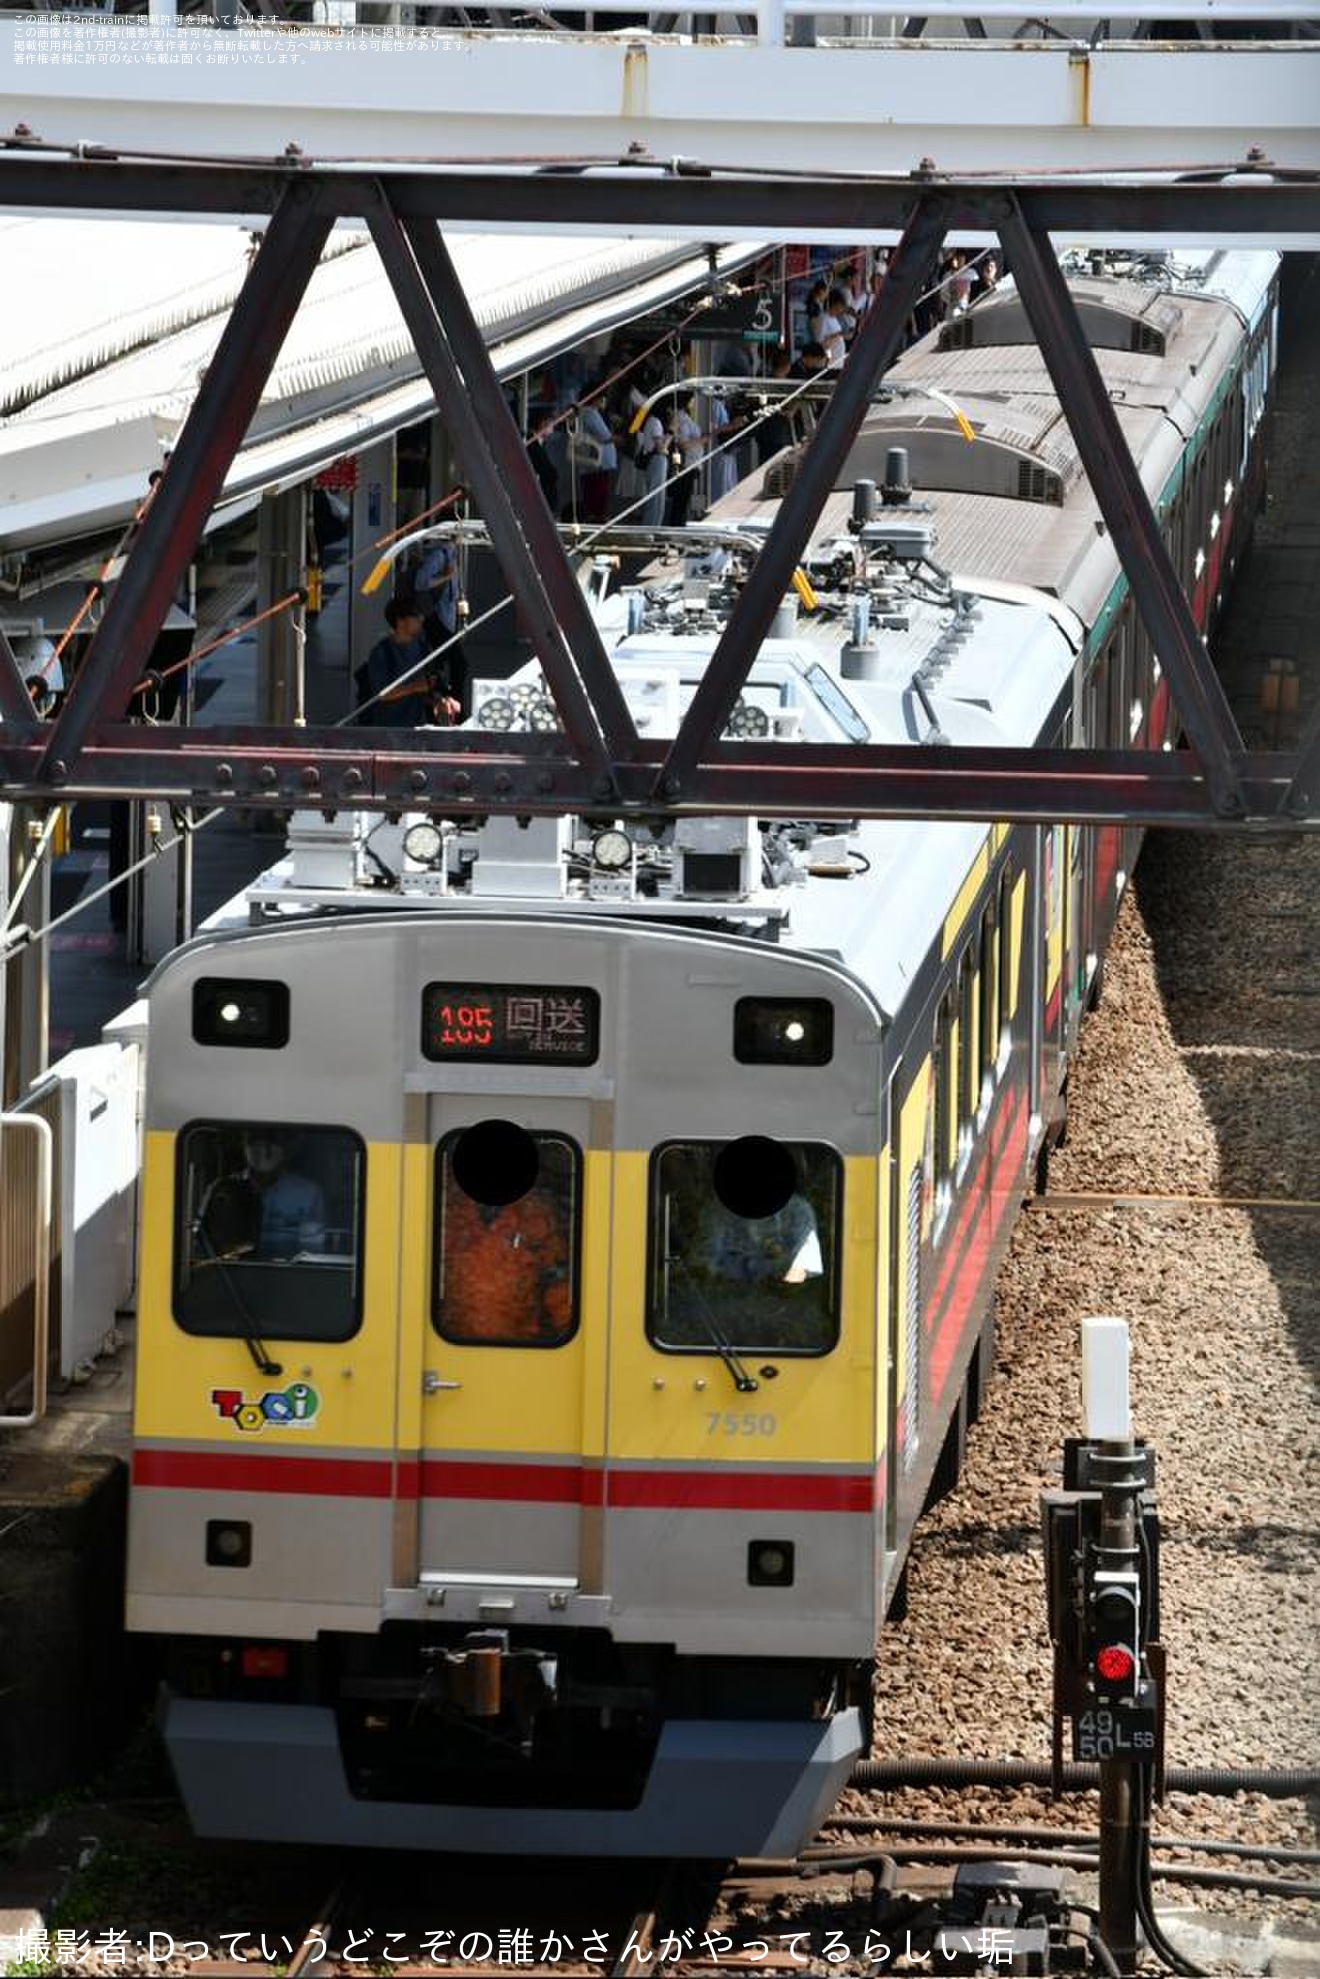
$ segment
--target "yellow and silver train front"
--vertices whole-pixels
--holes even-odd
[[[810,1834],[864,1745],[879,1600],[883,1407],[880,1015],[858,983],[827,960],[701,925],[459,905],[292,924],[193,942],[152,981],[128,1620],[167,1644],[164,1732],[193,1821],[203,1833],[459,1850],[784,1855]]]

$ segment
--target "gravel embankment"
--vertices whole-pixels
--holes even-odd
[[[1148,1200],[1083,1208],[1036,1200],[1021,1218],[996,1292],[1001,1357],[959,1492],[926,1522],[912,1558],[910,1619],[884,1635],[877,1753],[1048,1757],[1051,1690],[1038,1532],[1038,1492],[1056,1478],[1063,1437],[1079,1430],[1078,1322],[1089,1313],[1118,1313],[1131,1319],[1135,1426],[1156,1447],[1162,1527],[1163,1636],[1170,1655],[1169,1765],[1315,1766],[1320,1756],[1320,1679],[1316,1594],[1320,1491],[1315,1412],[1320,1275],[1320,842],[1165,834],[1148,842],[1108,960],[1103,1007],[1088,1021],[1071,1081],[1070,1139],[1051,1161],[1050,1194],[1138,1195]],[[1316,639],[1295,595],[1300,545],[1320,540],[1314,505],[1313,427],[1320,347],[1313,325],[1284,400],[1272,504],[1217,651],[1249,744],[1288,747],[1299,731],[1275,735],[1256,710],[1273,628],[1299,664],[1302,721],[1320,697]],[[1094,1827],[1095,1798],[978,1791],[848,1796],[848,1810],[911,1818]],[[1316,1848],[1316,1827],[1303,1802],[1175,1796],[1157,1818],[1157,1832]],[[1160,1902],[1230,1908],[1300,1926],[1305,1906],[1161,1883]]]

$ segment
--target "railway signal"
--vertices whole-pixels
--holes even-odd
[[[1067,1441],[1063,1489],[1042,1494],[1050,1636],[1054,1645],[1054,1792],[1062,1791],[1063,1727],[1071,1725],[1073,1759],[1099,1763],[1101,1935],[1122,1973],[1134,1970],[1142,1932],[1155,1944],[1155,1927],[1147,1921],[1145,1895],[1146,1819],[1150,1801],[1162,1792],[1163,1654],[1158,1638],[1158,1526],[1153,1507],[1154,1453],[1133,1439],[1128,1402],[1128,1346],[1126,1322],[1108,1318],[1083,1321],[1083,1400],[1087,1437]]]
[[[1091,1686],[1098,1698],[1120,1704],[1135,1699],[1140,1680],[1141,1658],[1141,1607],[1139,1575],[1131,1570],[1117,1571],[1095,1568],[1087,1595],[1088,1621],[1087,1660]]]

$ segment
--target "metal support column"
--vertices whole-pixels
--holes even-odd
[[[263,497],[258,510],[257,585],[257,614],[267,612],[277,601],[302,587],[305,576],[307,513],[307,487],[300,486]],[[300,679],[302,659],[295,612],[286,611],[262,620],[257,629],[256,722],[289,728],[299,721],[305,708]]]
[[[1130,1756],[1100,1759],[1099,1852],[1100,1934],[1122,1974],[1135,1974],[1141,1943],[1137,1914],[1141,1804],[1139,1798],[1138,1769]],[[1098,1446],[1095,1466],[1101,1485],[1100,1533],[1096,1556],[1097,1570],[1138,1573],[1137,1513],[1141,1474],[1131,1436],[1123,1440],[1105,1441]]]
[[[30,939],[25,945],[7,954],[0,967],[5,977],[0,1002],[2,1056],[0,1102],[7,1106],[16,1103],[47,1066],[49,1054],[49,967],[47,942]],[[8,833],[0,832],[0,856],[6,860],[6,883],[0,890],[4,900],[9,901],[35,849],[36,815],[28,806],[15,806],[8,814]],[[50,858],[43,856],[27,885],[16,919],[37,935],[50,919]]]
[[[386,633],[387,626],[382,614],[388,598],[378,593],[365,597],[358,586],[361,576],[377,558],[381,541],[395,528],[395,439],[391,437],[380,440],[359,452],[357,481],[352,496],[349,548],[349,677],[362,665],[374,644]]]

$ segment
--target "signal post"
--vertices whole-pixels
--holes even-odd
[[[1148,1827],[1150,1802],[1163,1792],[1164,1656],[1158,1637],[1158,1525],[1153,1506],[1154,1454],[1132,1437],[1128,1395],[1128,1334],[1125,1320],[1100,1318],[1083,1321],[1083,1403],[1086,1437],[1065,1444],[1064,1490],[1042,1493],[1049,1620],[1054,1650],[1053,1791],[1062,1792],[1064,1723],[1071,1724],[1073,1760],[1098,1763],[1100,1776],[1100,1934],[1122,1974],[1135,1972],[1148,1910]]]

